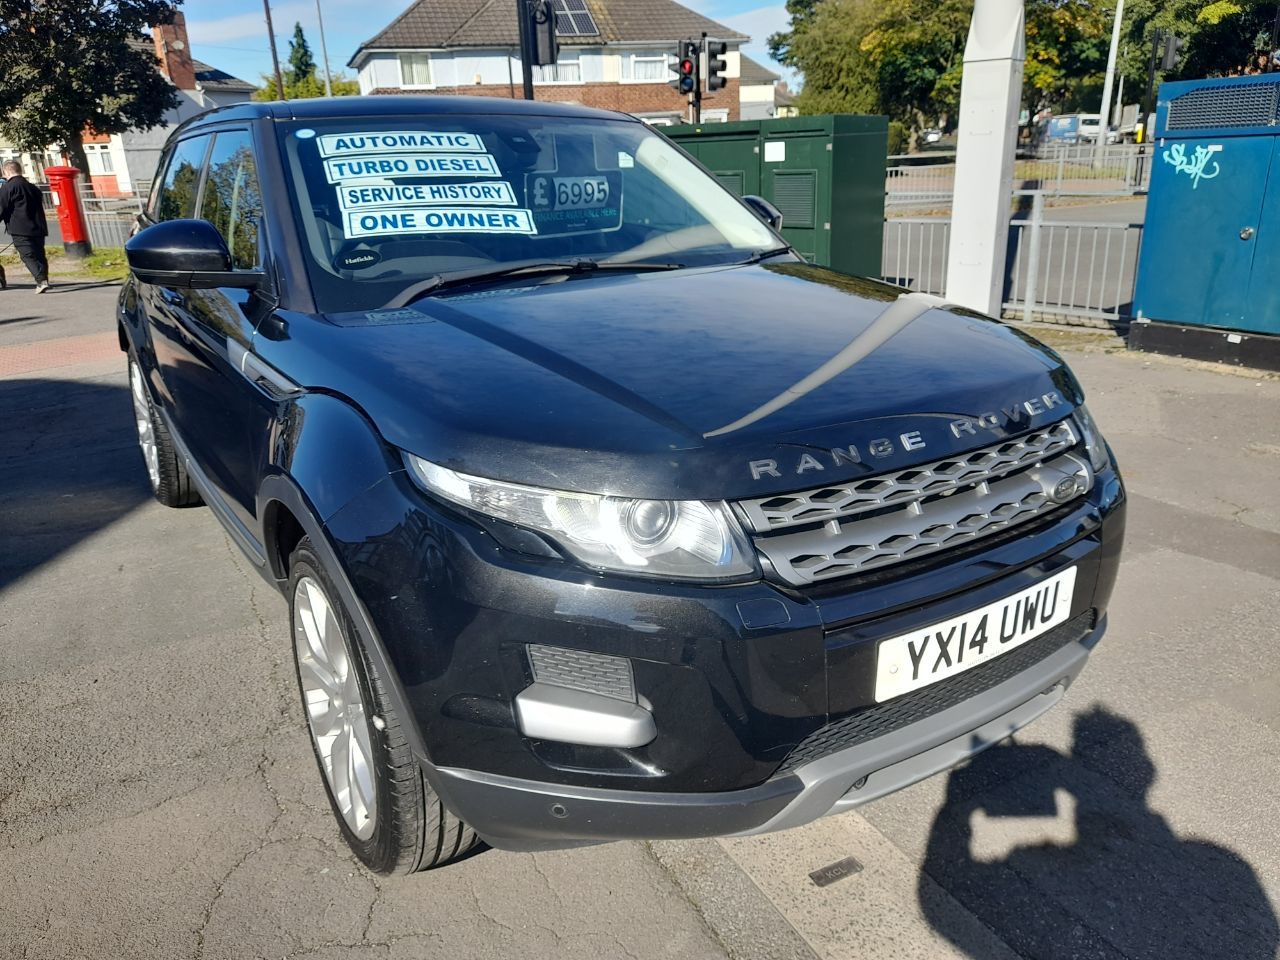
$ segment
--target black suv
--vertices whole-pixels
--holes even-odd
[[[570,106],[490,99],[391,97],[230,106],[182,125],[167,144],[146,214],[126,249],[132,273],[118,304],[141,445],[156,498],[173,507],[204,501],[290,606],[299,680],[316,754],[343,835],[375,871],[416,870],[456,859],[477,841],[524,851],[612,840],[756,833],[788,827],[874,799],[952,765],[1024,725],[1059,700],[1102,635],[1122,540],[1125,492],[1076,381],[1058,356],[1022,332],[939,300],[804,263],[779,236],[780,218],[762,199],[739,200],[665,138],[631,117]]]

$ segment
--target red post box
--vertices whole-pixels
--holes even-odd
[[[77,187],[77,182],[80,172],[77,168],[69,166],[51,166],[43,170],[49,182],[66,253],[72,258],[83,258],[92,252],[88,234],[87,223]]]

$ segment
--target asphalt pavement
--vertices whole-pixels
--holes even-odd
[[[535,855],[486,851],[457,865],[410,878],[373,878],[346,852],[328,811],[298,704],[283,600],[257,578],[206,509],[168,510],[151,501],[135,440],[123,363],[112,326],[114,286],[62,283],[38,298],[22,275],[0,302],[0,957],[33,958],[398,957],[643,958],[1276,958],[1280,896],[1280,654],[1280,380],[1121,351],[1103,334],[1048,333],[1072,363],[1124,470],[1131,497],[1128,542],[1107,636],[1064,702],[1021,734],[966,766],[854,812],[766,838],[623,844]],[[808,874],[848,858],[832,884],[818,887]]]

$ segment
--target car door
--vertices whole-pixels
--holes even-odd
[[[244,356],[250,351],[255,327],[272,309],[262,292],[232,288],[174,290],[162,287],[156,294],[171,325],[162,356],[157,344],[157,356],[171,400],[173,423],[212,492],[224,502],[214,505],[247,532],[255,530],[257,488],[276,404],[243,373]],[[252,133],[246,128],[219,129],[212,137],[204,159],[195,206],[190,215],[212,222],[226,242],[234,270],[259,270],[264,262],[262,219],[264,214]],[[158,208],[164,213],[166,194],[162,192]]]
[[[182,375],[181,363],[188,352],[181,344],[185,334],[182,317],[186,309],[186,291],[138,282],[138,292],[148,319],[158,375],[154,383],[167,422],[185,443],[190,430],[186,421],[189,411],[178,408],[173,388],[175,380]],[[180,140],[170,148],[144,223],[194,217],[198,200],[200,183],[212,135],[203,135]]]

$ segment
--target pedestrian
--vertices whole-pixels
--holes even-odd
[[[23,177],[21,164],[11,159],[0,165],[0,171],[6,179],[0,189],[0,221],[4,224],[23,263],[36,282],[36,293],[43,293],[49,288],[47,256],[45,250],[45,241],[48,231],[41,190]]]

